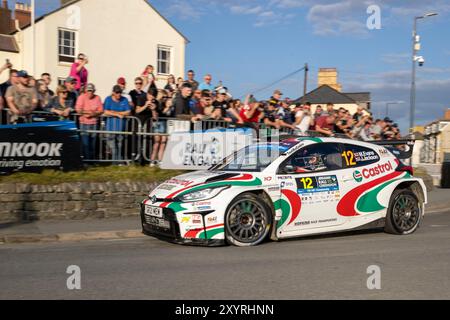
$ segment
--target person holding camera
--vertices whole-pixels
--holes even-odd
[[[85,66],[89,63],[88,57],[82,53],[80,53],[77,58],[76,62],[72,64],[70,73],[70,77],[74,78],[76,80],[75,89],[77,90],[78,94],[82,93],[86,87],[88,82],[88,71]]]

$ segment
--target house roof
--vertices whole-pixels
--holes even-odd
[[[69,6],[84,0],[72,0],[63,5],[59,6],[58,8],[43,15],[36,19],[35,18],[35,23],[36,23],[57,12]],[[152,5],[146,0],[141,0],[143,1],[151,8],[165,21],[180,35],[184,38],[187,43],[189,43],[190,42],[188,38],[183,34],[169,21]],[[31,26],[31,22],[30,24],[26,25],[21,28],[23,30]],[[10,34],[14,34],[18,32],[17,30],[13,32]]]
[[[371,101],[371,93],[369,92],[359,92],[357,93],[344,93],[344,94],[357,102],[363,103],[362,102],[366,103]]]
[[[302,103],[309,102],[313,104],[325,104],[329,103],[338,104],[355,104],[358,102],[353,99],[347,95],[340,92],[327,85],[323,85],[310,92],[304,96],[294,101],[294,103]]]
[[[0,51],[10,52],[14,53],[18,53],[19,52],[19,48],[14,37],[10,35],[8,35],[0,34]]]

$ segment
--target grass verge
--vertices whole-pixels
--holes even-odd
[[[164,181],[172,177],[185,173],[185,171],[169,170],[139,166],[98,166],[72,172],[66,172],[50,170],[46,170],[41,173],[17,173],[6,176],[0,176],[0,183],[25,183],[43,185],[77,182],[113,182],[128,181],[151,182],[159,182]]]

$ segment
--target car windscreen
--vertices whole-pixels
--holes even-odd
[[[278,144],[269,144],[265,145],[255,145],[246,147],[240,150],[226,158],[220,163],[210,170],[227,171],[237,171],[260,172],[267,168],[267,167],[283,153],[286,152],[286,148]]]

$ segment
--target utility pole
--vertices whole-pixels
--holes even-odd
[[[308,63],[306,63],[304,69],[304,82],[303,95],[304,97],[307,93],[307,89],[308,79],[309,66]]]

